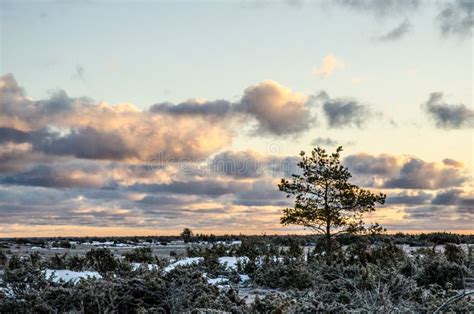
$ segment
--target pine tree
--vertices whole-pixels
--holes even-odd
[[[287,197],[295,196],[295,208],[285,208],[280,222],[284,225],[301,225],[325,236],[326,253],[331,257],[333,236],[342,233],[353,233],[358,234],[366,232],[379,232],[383,229],[377,224],[367,228],[362,219],[364,214],[375,210],[376,203],[384,204],[386,195],[382,194],[377,195],[348,182],[351,176],[348,169],[341,164],[340,157],[341,147],[330,155],[320,147],[313,149],[310,156],[306,156],[304,152],[300,154],[302,159],[298,164],[302,171],[302,175],[293,175],[292,181],[282,179],[278,186],[280,190],[287,193]]]

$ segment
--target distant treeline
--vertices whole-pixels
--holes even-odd
[[[361,237],[373,243],[387,241],[397,244],[404,244],[412,246],[427,246],[440,245],[449,243],[460,244],[465,243],[470,244],[474,244],[474,235],[470,235],[442,232],[437,232],[433,233],[409,234],[400,233],[392,234],[367,235],[361,236],[346,234],[340,235],[336,240],[342,245],[349,244],[360,239]],[[117,237],[61,237],[7,238],[0,239],[0,247],[9,247],[12,243],[20,245],[45,246],[54,242],[57,246],[68,247],[71,242],[79,244],[84,243],[127,243],[131,244],[142,243],[157,243],[165,245],[171,242],[183,240],[182,236],[123,236]],[[210,243],[240,241],[251,238],[260,238],[277,245],[287,245],[296,240],[300,245],[311,246],[315,245],[321,236],[317,235],[235,235],[232,234],[226,235],[201,234],[197,233],[191,237],[185,238],[186,242],[206,242]]]

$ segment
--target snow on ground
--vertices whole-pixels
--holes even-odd
[[[135,245],[124,243],[116,243],[112,241],[108,241],[102,242],[94,241],[90,243],[88,242],[83,243],[83,245],[92,246],[102,248],[141,248],[145,246],[143,245]]]
[[[420,249],[426,249],[433,250],[433,246],[411,246],[407,244],[404,244],[400,245],[396,245],[399,247],[406,253],[411,255],[415,252]],[[465,253],[469,253],[469,247],[473,246],[469,244],[456,244],[456,246],[462,249]],[[445,251],[445,245],[436,245],[435,247],[434,245],[434,250],[439,253],[444,253]]]
[[[78,272],[69,270],[54,270],[46,269],[44,273],[45,273],[45,278],[50,279],[50,277],[53,282],[60,282],[61,280],[66,282],[71,281],[74,283],[78,282],[80,279],[85,278],[92,278],[101,279],[102,277],[98,272],[94,271],[82,271]]]
[[[216,278],[207,278],[207,282],[212,285],[224,285],[228,284],[229,279],[225,277],[220,277]]]
[[[241,283],[242,282],[245,282],[250,280],[250,277],[248,275],[244,274],[239,274],[240,278]]]
[[[247,257],[237,257],[229,256],[225,256],[223,257],[219,257],[218,260],[221,265],[226,265],[227,267],[228,268],[232,270],[237,270],[237,265],[238,261],[243,262],[249,261]]]
[[[137,270],[142,267],[147,268],[151,271],[152,270],[157,270],[159,268],[158,265],[154,264],[138,263],[131,263],[132,269],[133,271]]]
[[[202,257],[192,257],[190,258],[185,258],[177,261],[169,265],[163,269],[165,273],[166,272],[169,272],[176,268],[178,266],[186,266],[198,263],[204,260],[203,259]]]

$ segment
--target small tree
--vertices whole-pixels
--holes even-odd
[[[302,159],[298,164],[302,171],[302,175],[293,175],[293,180],[282,179],[278,186],[280,190],[287,193],[287,197],[295,196],[295,208],[285,208],[280,222],[284,225],[294,224],[303,226],[321,234],[325,234],[325,241],[326,253],[330,256],[332,252],[333,235],[344,233],[380,232],[383,228],[376,224],[367,229],[362,219],[364,213],[375,211],[375,203],[384,204],[386,195],[382,194],[376,195],[348,182],[351,176],[347,168],[340,163],[340,154],[342,147],[338,148],[335,153],[328,155],[324,149],[318,147],[313,150],[310,156],[305,156],[304,151],[300,154]]]
[[[181,237],[186,243],[190,241],[193,235],[193,232],[188,228],[184,228],[180,235]]]

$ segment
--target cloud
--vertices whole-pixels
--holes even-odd
[[[226,123],[231,123],[231,119],[241,120],[244,116],[250,119],[255,119],[256,123],[256,128],[254,133],[260,135],[271,135],[282,136],[300,133],[309,129],[315,119],[311,113],[308,102],[308,97],[299,93],[295,92],[284,86],[272,80],[265,80],[244,90],[243,95],[239,101],[234,103],[224,100],[209,101],[201,100],[189,100],[180,104],[162,103],[153,105],[150,109],[151,112],[165,114],[173,116],[200,116],[208,119],[219,120],[226,118]]]
[[[323,58],[321,65],[319,68],[315,67],[313,69],[313,74],[316,76],[320,76],[324,78],[326,78],[330,76],[335,70],[344,68],[344,63],[336,58],[333,54],[329,54]]]
[[[109,227],[114,226],[149,228],[159,223],[162,228],[174,228],[178,225],[200,226],[204,228],[210,225],[247,231],[246,224],[250,224],[257,229],[278,226],[279,210],[292,204],[275,186],[283,173],[295,173],[295,165],[300,158],[291,156],[279,157],[255,153],[250,151],[236,152],[229,151],[217,155],[207,161],[211,164],[222,161],[221,165],[198,175],[189,172],[177,163],[171,163],[169,167],[145,171],[145,165],[111,161],[101,161],[61,158],[50,164],[38,164],[27,170],[0,176],[0,216],[5,224],[14,220],[23,221],[25,225],[58,225],[65,224],[77,226],[84,225]],[[358,173],[353,172],[355,181],[360,177],[373,177],[382,178],[372,186],[383,187],[385,181],[400,176],[400,171],[410,158],[394,157],[395,162],[383,162],[389,155],[375,156],[359,154]],[[411,210],[413,205],[428,205],[433,194],[418,190],[388,193],[387,204],[399,208],[404,204]],[[463,192],[453,209],[451,214],[469,212],[474,200]],[[439,163],[436,167],[458,169],[462,173],[462,168]],[[10,147],[24,146],[26,151],[30,143],[9,143]],[[364,163],[368,165],[383,164],[369,169],[363,169]],[[383,169],[393,164],[394,172]],[[49,222],[45,217],[55,217],[53,222]],[[422,216],[424,211],[420,209],[417,215]],[[364,161],[364,156],[372,157]]]
[[[0,127],[0,143],[9,143],[7,142],[21,143],[30,141],[30,133],[17,130],[13,128]]]
[[[406,215],[402,218],[407,219],[417,219],[426,220],[437,217],[438,221],[443,220],[447,218],[453,214],[448,212],[441,207],[437,206],[418,206],[414,207],[405,209]]]
[[[426,162],[417,158],[411,157],[405,161],[398,175],[387,180],[382,187],[389,188],[414,189],[440,189],[460,186],[469,179],[468,178],[462,169],[441,164],[437,164],[432,162]]]
[[[462,189],[447,189],[449,190],[444,190],[437,193],[435,197],[432,199],[431,204],[436,205],[446,205],[448,206],[453,205],[457,205],[460,210],[464,210],[469,209],[474,212],[474,196],[470,196]]]
[[[446,37],[456,35],[462,38],[467,38],[472,36],[472,32],[474,25],[474,20],[473,16],[474,10],[474,2],[471,0],[457,0],[449,2],[444,2],[444,6],[442,10],[437,17],[437,22],[440,29],[442,35]]]
[[[116,134],[108,132],[101,132],[89,127],[85,128],[75,129],[65,136],[55,136],[46,140],[39,144],[39,149],[43,152],[54,155],[71,155],[78,158],[93,159],[122,160],[137,157],[137,152],[126,144],[120,136]]]
[[[16,80],[13,75],[14,74],[9,73],[0,77],[0,90],[2,94],[2,98],[0,98],[0,104],[5,105],[12,101],[13,99],[18,98],[24,97],[25,94],[23,89],[19,86]]]
[[[57,187],[61,188],[70,187],[81,187],[96,188],[101,187],[105,184],[102,176],[98,176],[97,173],[93,173],[90,168],[87,172],[82,170],[49,166],[43,165],[39,165],[30,170],[6,176],[0,177],[0,183],[10,185],[21,185],[45,187]]]
[[[278,179],[299,172],[297,165],[300,158],[293,156],[277,156],[249,151],[228,151],[235,133],[247,126],[254,127],[254,132],[264,136],[280,136],[300,134],[312,126],[314,119],[311,110],[317,106],[336,101],[324,93],[314,96],[306,96],[272,81],[264,81],[246,89],[240,99],[234,102],[223,100],[209,101],[191,100],[176,104],[162,103],[143,111],[130,104],[97,103],[87,98],[73,98],[60,89],[49,97],[37,100],[29,98],[11,74],[0,78],[0,208],[1,227],[20,222],[26,226],[43,226],[58,225],[133,228],[154,228],[158,225],[165,230],[174,230],[183,225],[230,230],[273,230],[278,227],[280,210],[292,203],[277,188]],[[397,209],[403,204],[410,208],[414,206],[451,207],[451,216],[456,215],[468,215],[472,211],[474,199],[471,192],[465,191],[458,193],[450,190],[461,190],[468,179],[466,168],[459,161],[447,158],[441,163],[432,163],[408,156],[356,154],[345,157],[344,162],[354,175],[354,183],[384,189],[402,189],[403,191],[390,191],[387,202]],[[351,115],[359,116],[349,105],[349,114],[342,114],[348,125],[358,126]],[[320,137],[315,139],[318,143],[336,144],[334,139]],[[448,192],[454,193],[453,200],[448,199]],[[443,201],[454,205],[435,205]]]
[[[345,166],[349,168],[350,171],[356,174],[369,175],[385,176],[389,176],[395,174],[398,170],[402,162],[399,157],[394,156],[385,154],[374,156],[363,153],[358,154],[350,155],[344,158],[343,162]]]
[[[412,156],[396,156],[385,154],[375,156],[363,153],[351,155],[344,158],[343,162],[353,174],[357,175],[355,179],[362,185],[390,189],[425,189],[430,190],[443,189],[460,186],[469,180],[467,170],[454,161],[447,163],[428,162]]]
[[[244,179],[266,177],[264,176],[271,178],[276,176],[278,177],[282,176],[289,177],[293,174],[300,174],[301,171],[297,164],[300,158],[292,156],[280,156],[259,154],[253,151],[228,151],[217,154],[209,163],[210,170],[209,174],[215,174],[233,177],[236,179]]]
[[[284,208],[292,205],[292,200],[287,198],[285,194],[275,188],[275,185],[270,181],[266,181],[260,180],[252,183],[252,188],[241,192],[236,193],[234,202],[232,203],[236,205],[249,206],[278,206]]]
[[[421,106],[434,123],[437,128],[449,129],[474,128],[474,111],[470,109],[463,104],[447,104],[443,99],[443,93],[439,92],[435,92],[430,94],[428,101]]]
[[[472,219],[474,219],[474,196],[470,196],[463,189],[449,189],[447,190],[439,191],[431,201],[431,205],[419,206],[405,209],[405,219],[423,219],[429,224],[433,224],[441,226],[454,226],[460,228],[456,225],[464,226],[465,229],[469,229],[472,224]]]
[[[0,173],[6,173],[20,171],[24,169],[28,165],[34,164],[40,162],[46,163],[51,161],[48,157],[43,154],[33,152],[31,144],[27,143],[19,143],[8,142],[0,145]]]
[[[403,22],[393,29],[384,34],[379,36],[375,38],[375,40],[383,42],[392,41],[398,40],[408,33],[411,30],[412,26],[410,22],[406,19]]]
[[[142,111],[130,104],[110,105],[106,103],[96,103],[86,98],[71,98],[63,91],[56,92],[49,99],[33,100],[27,97],[12,75],[0,76],[0,124],[3,128],[0,132],[0,138],[9,138],[15,141],[27,139],[33,146],[34,150],[54,155],[71,155],[81,158],[146,161],[160,155],[167,160],[172,159],[185,158],[189,160],[204,158],[209,156],[231,143],[234,134],[228,122],[218,120],[210,124],[204,116],[182,116],[178,117]]]
[[[443,163],[448,166],[450,166],[460,168],[464,167],[464,164],[462,162],[454,160],[455,159],[446,158],[444,160],[443,158]]]
[[[460,195],[463,191],[460,189],[452,189],[448,190],[442,191],[436,194],[436,195],[431,202],[431,204],[436,205],[454,205],[458,203],[460,199]]]
[[[417,9],[420,4],[420,0],[382,0],[384,1],[376,0],[336,0],[335,2],[340,5],[356,10],[364,12],[368,12],[377,16],[396,15],[400,14],[409,13]]]
[[[340,128],[355,127],[362,128],[366,123],[369,118],[373,115],[369,107],[365,105],[361,104],[357,101],[352,99],[342,98],[337,98],[335,99],[330,99],[324,102],[323,107],[323,111],[327,119],[330,128]]]
[[[263,165],[264,161],[263,157],[252,151],[234,152],[228,151],[220,153],[213,158],[211,162],[211,172],[218,174],[221,174],[238,178],[253,178],[260,177],[263,173]]]
[[[247,88],[238,105],[236,110],[255,118],[258,122],[257,127],[256,134],[288,135],[300,133],[309,129],[315,119],[311,113],[308,103],[308,98],[300,93],[294,92],[288,88],[281,85],[274,81],[266,80],[258,84]]]

